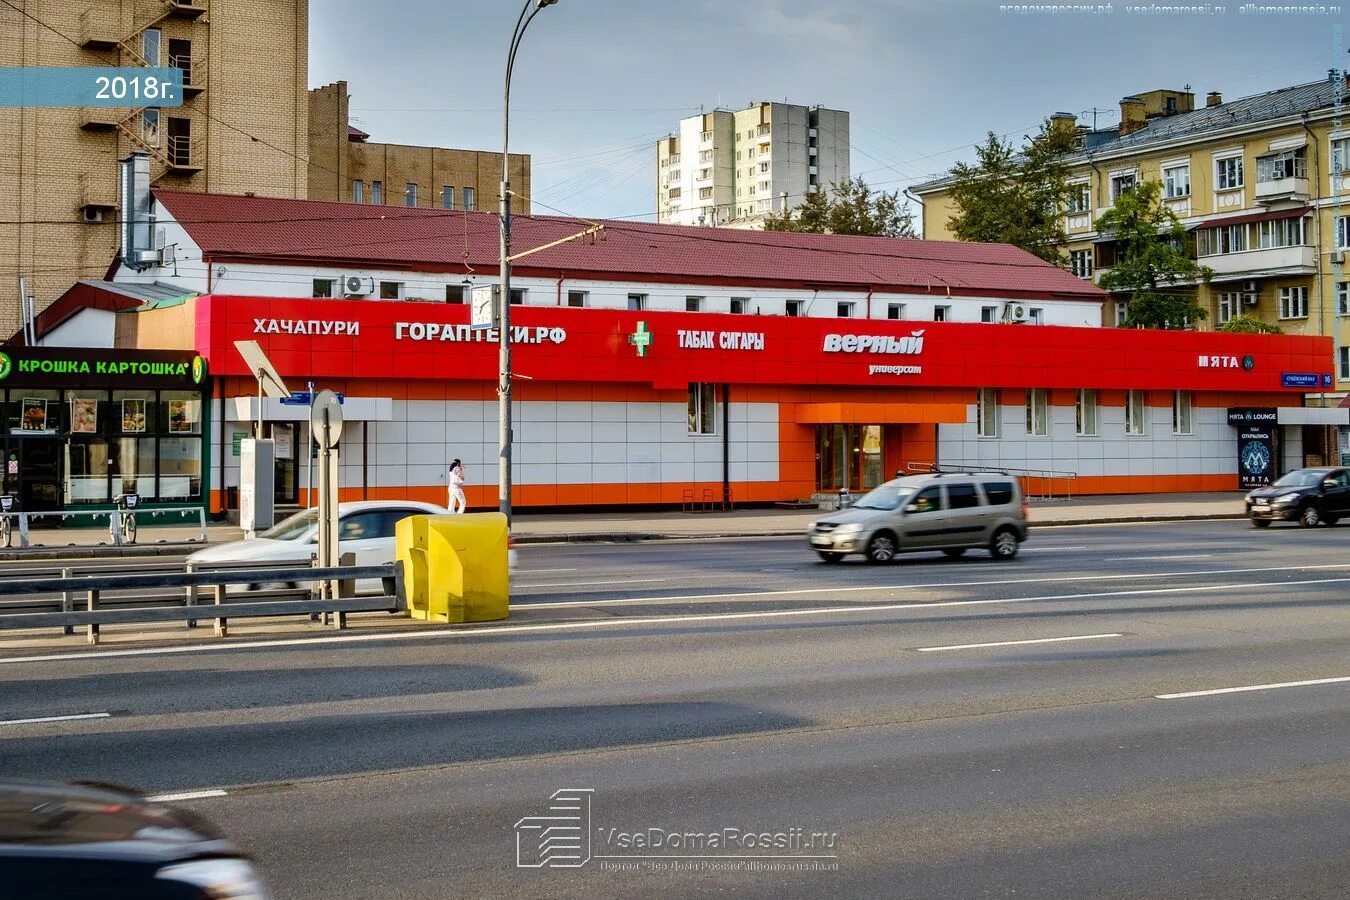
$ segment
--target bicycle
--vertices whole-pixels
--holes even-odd
[[[12,523],[11,514],[15,496],[6,494],[0,496],[0,545],[7,549],[12,546]]]
[[[137,527],[134,511],[137,505],[139,498],[137,494],[119,494],[115,499],[116,509],[110,516],[110,535],[114,544],[135,544]]]

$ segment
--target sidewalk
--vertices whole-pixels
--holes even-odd
[[[597,541],[628,542],[646,540],[802,535],[811,521],[825,514],[817,510],[750,509],[733,512],[685,513],[674,511],[625,513],[523,513],[516,516],[513,531],[518,544]],[[1244,517],[1241,492],[1220,493],[1125,495],[1031,502],[1030,522],[1034,526],[1237,518]],[[0,550],[0,561],[64,558],[109,558],[182,554],[198,548],[196,527],[143,528],[135,547],[118,548],[109,545],[106,529],[46,529],[32,532],[30,550]],[[212,544],[240,540],[243,531],[231,524],[210,524],[206,540]]]

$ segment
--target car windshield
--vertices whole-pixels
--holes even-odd
[[[867,493],[854,504],[853,509],[897,510],[903,502],[916,491],[912,486],[891,484],[884,484]]]
[[[1274,482],[1274,487],[1295,487],[1314,486],[1320,484],[1326,476],[1326,472],[1311,470],[1298,470],[1285,475]]]
[[[295,514],[287,518],[261,534],[260,537],[274,540],[291,541],[298,540],[316,526],[318,513],[317,509],[312,508]]]

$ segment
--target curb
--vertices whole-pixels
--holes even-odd
[[[118,547],[102,546],[37,546],[23,550],[0,550],[0,562],[12,562],[58,560],[145,558],[179,555],[209,546],[207,543],[196,542],[189,544],[159,544],[143,546]]]

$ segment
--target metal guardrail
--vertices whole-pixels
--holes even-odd
[[[69,509],[53,511],[31,512],[14,511],[0,512],[0,520],[18,523],[19,549],[31,548],[31,534],[33,523],[45,519],[62,521],[75,517],[84,517],[108,520],[109,531],[114,546],[123,546],[121,529],[112,527],[114,517],[130,514],[136,516],[139,524],[167,515],[188,515],[196,518],[198,535],[194,542],[205,543],[207,535],[206,510],[201,506],[150,508],[140,507],[132,511],[120,509],[102,510],[87,510]]]
[[[961,473],[984,474],[1003,474],[1019,478],[1022,483],[1023,495],[1049,501],[1056,499],[1055,482],[1064,482],[1062,499],[1072,499],[1074,482],[1079,475],[1075,472],[1040,469],[1030,469],[1009,467],[935,463],[931,464],[909,463],[906,469],[911,473],[933,473],[956,474]]]
[[[87,626],[89,643],[98,644],[100,625],[157,622],[214,618],[216,636],[228,635],[228,619],[316,613],[333,614],[336,629],[346,628],[346,613],[361,611],[401,612],[407,608],[402,564],[389,565],[318,568],[277,567],[200,572],[142,573],[127,575],[72,575],[53,578],[25,578],[0,582],[0,598],[57,594],[61,597],[36,601],[29,607],[51,607],[43,611],[4,612],[0,607],[0,629],[59,627],[68,630],[77,626]],[[393,583],[394,592],[371,596],[343,596],[349,591],[339,591],[336,598],[315,597],[307,587],[280,592],[228,594],[228,586],[297,582],[314,584],[351,583],[368,578]],[[167,588],[184,590],[180,596],[109,598],[109,604],[99,608],[102,595],[116,591],[152,591]],[[201,588],[211,588],[213,601],[210,605],[197,603]],[[74,611],[74,595],[85,594],[85,610]],[[291,599],[277,599],[278,593]]]

